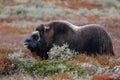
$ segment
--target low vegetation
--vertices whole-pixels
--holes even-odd
[[[48,55],[51,55],[51,57],[48,57],[51,59],[46,60],[38,61],[33,58],[34,57],[29,56],[22,50],[17,50],[12,53],[9,53],[9,51],[6,55],[2,53],[0,55],[0,65],[1,63],[0,70],[0,75],[5,77],[5,75],[8,75],[10,79],[11,74],[12,75],[16,75],[17,76],[24,77],[21,75],[25,74],[24,78],[28,79],[26,75],[27,75],[34,79],[33,80],[38,78],[41,77],[42,79],[46,79],[47,77],[47,80],[52,79],[57,79],[58,77],[61,79],[89,79],[89,80],[95,75],[99,75],[111,73],[119,73],[120,71],[120,57],[113,57],[105,55],[97,56],[88,56],[81,54],[77,54],[77,56],[70,55],[66,53],[69,49],[71,54],[74,54],[75,52],[71,50],[67,47],[67,44],[66,44],[62,46],[54,46]],[[57,56],[52,55],[50,53],[55,53],[58,55]],[[71,76],[75,76],[73,78],[69,77]],[[58,54],[57,54],[57,52],[61,52]],[[66,55],[67,56],[66,59],[65,58]],[[58,57],[59,55],[59,59]],[[52,59],[50,58],[52,57]],[[73,59],[70,59],[71,58]]]
[[[76,65],[72,65],[65,62],[67,61],[59,60],[56,61],[52,60],[44,60],[46,61],[37,62],[32,65],[28,66],[29,65],[25,65],[22,67],[26,70],[25,71],[37,74],[42,76],[49,75],[53,75],[54,73],[54,75],[63,72],[61,73],[70,71],[72,72],[76,72],[75,71],[79,74],[82,75],[80,74],[84,73],[84,69],[82,69],[78,66]]]
[[[54,45],[52,49],[51,47],[51,49],[48,53],[49,59],[54,60],[54,59],[59,60],[72,60],[73,59],[77,56],[78,52],[73,51],[75,50],[70,50],[68,47],[70,46],[66,44],[62,45],[64,46],[60,46]]]

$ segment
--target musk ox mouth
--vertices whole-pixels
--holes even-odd
[[[34,48],[27,43],[24,43],[24,47],[28,49],[32,52],[35,52],[35,48]]]
[[[24,47],[27,48],[28,48],[28,43],[24,43]]]

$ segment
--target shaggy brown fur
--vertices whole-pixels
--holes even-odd
[[[103,26],[101,26],[97,24],[92,24],[81,26],[79,26],[79,27],[72,24],[66,21],[52,21],[54,22],[50,22],[48,23],[42,24],[36,28],[36,31],[39,31],[40,36],[41,40],[36,44],[36,49],[33,51],[35,52],[40,56],[43,58],[47,59],[48,57],[47,52],[52,48],[53,44],[62,46],[62,45],[66,43],[68,44],[70,49],[72,49],[81,53],[84,53],[91,56],[91,55],[95,55],[99,54],[100,55],[104,54],[109,55],[114,55],[112,43],[111,39],[109,35],[102,27]]]

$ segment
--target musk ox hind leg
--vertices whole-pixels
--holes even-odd
[[[100,44],[100,49],[99,49],[101,54],[105,54],[110,56],[114,56],[115,55],[113,49],[112,40],[108,33],[107,32],[103,32],[100,40],[101,41]]]
[[[107,54],[107,55],[114,56],[115,55],[113,49],[113,47],[111,39],[110,40],[106,40],[106,44],[104,44],[104,48],[105,48],[103,52]]]

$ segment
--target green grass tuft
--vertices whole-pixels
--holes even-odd
[[[23,65],[24,70],[28,72],[33,73],[44,76],[49,75],[53,75],[57,73],[69,71],[72,72],[76,71],[77,72],[80,74],[84,73],[84,70],[79,67],[80,66],[72,65],[65,62],[67,61],[59,60],[54,61],[52,60],[45,60],[43,61],[34,63],[33,65],[29,66],[28,66],[24,64]]]

